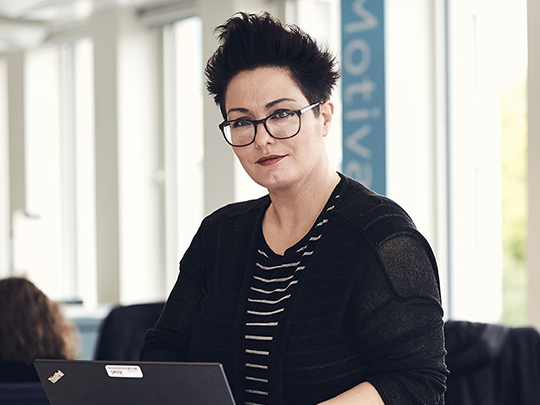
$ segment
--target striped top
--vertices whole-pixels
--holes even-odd
[[[309,259],[313,254],[319,240],[323,237],[324,229],[330,218],[330,214],[334,208],[339,195],[340,182],[333,193],[314,225],[305,237],[293,246],[286,250],[283,256],[275,254],[267,244],[264,238],[261,225],[259,233],[259,239],[254,272],[248,297],[245,334],[245,405],[269,405],[268,393],[269,357],[271,353],[272,341],[283,312],[287,310],[287,304],[294,292],[296,285],[300,282],[302,273],[307,270]]]

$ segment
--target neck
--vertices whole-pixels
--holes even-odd
[[[309,229],[320,213],[335,187],[339,183],[340,179],[339,175],[329,167],[324,172],[317,176],[313,176],[298,184],[285,190],[269,191],[272,203],[268,210],[266,220],[271,220],[272,224],[285,231],[297,229],[301,233],[305,231],[305,228]]]

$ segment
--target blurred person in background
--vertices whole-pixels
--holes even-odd
[[[205,218],[180,264],[180,276],[154,329],[148,332],[141,354],[142,360],[212,362],[222,362],[237,404],[308,405],[389,405],[438,404],[445,390],[446,374],[443,323],[437,267],[432,251],[407,214],[394,202],[331,168],[324,140],[329,133],[334,107],[330,97],[340,73],[334,58],[297,26],[285,26],[266,12],[260,15],[239,13],[217,29],[221,44],[206,66],[207,86],[221,110],[224,120],[218,127],[249,176],[269,193],[260,199],[227,205]]]
[[[74,359],[79,350],[77,335],[75,326],[65,317],[59,304],[53,302],[39,289],[32,282],[25,278],[13,277],[0,280],[0,382],[23,382],[40,381],[32,363],[36,358],[57,359]]]

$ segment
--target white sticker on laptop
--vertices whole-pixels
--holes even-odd
[[[141,369],[139,366],[131,365],[106,365],[105,368],[109,377],[116,378],[143,378],[143,374]]]
[[[50,376],[49,375],[48,380],[53,384],[54,384],[60,380],[64,375],[64,374],[62,371],[58,370]]]

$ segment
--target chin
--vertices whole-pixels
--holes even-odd
[[[249,171],[244,165],[244,168],[249,176],[254,182],[270,191],[278,190],[286,188],[295,183],[296,178],[295,173],[286,167],[275,167],[271,168],[259,167],[257,165],[253,167],[249,167]]]
[[[268,176],[260,177],[256,179],[252,177],[255,182],[265,188],[269,191],[275,191],[285,189],[294,184],[294,180],[292,177],[288,176],[281,175],[277,176]]]

